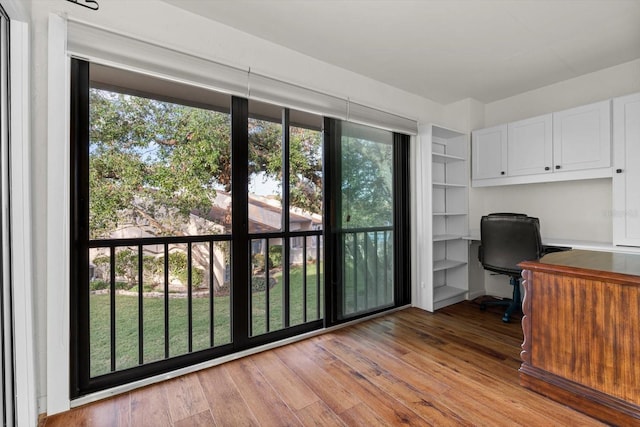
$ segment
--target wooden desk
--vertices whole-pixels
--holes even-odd
[[[520,381],[522,385],[604,421],[618,425],[640,425],[640,255],[574,250],[546,255],[539,261],[522,262],[525,293],[522,324],[524,335]]]

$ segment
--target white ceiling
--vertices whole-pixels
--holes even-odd
[[[640,0],[324,0],[164,0],[174,5],[302,53],[444,104],[470,97],[487,103],[594,71],[640,58]]]

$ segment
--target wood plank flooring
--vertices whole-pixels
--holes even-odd
[[[519,356],[522,333],[519,323],[503,324],[499,313],[482,312],[473,303],[465,302],[441,310],[434,314],[411,308],[289,345],[131,392],[43,419],[41,426],[307,426],[389,426],[393,425],[434,426],[590,426],[603,425],[589,417],[523,388],[518,383]]]

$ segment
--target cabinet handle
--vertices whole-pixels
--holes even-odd
[[[501,175],[505,175],[505,172],[503,171],[501,171]]]
[[[616,169],[616,173],[620,174],[621,173],[624,171],[621,169]]]
[[[556,165],[555,168],[556,170],[561,169],[561,166],[560,165]]]
[[[550,167],[544,167],[546,168],[543,170],[548,171],[550,170]]]

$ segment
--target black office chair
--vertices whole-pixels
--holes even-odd
[[[481,217],[481,245],[479,249],[479,260],[486,270],[510,276],[510,283],[513,287],[513,295],[511,300],[488,302],[481,304],[481,309],[485,309],[487,305],[503,305],[508,307],[502,318],[503,322],[509,322],[511,314],[516,311],[521,311],[520,279],[522,270],[517,264],[523,261],[539,259],[546,252],[541,242],[539,222],[538,218],[530,217],[524,214],[508,213],[495,213]]]

